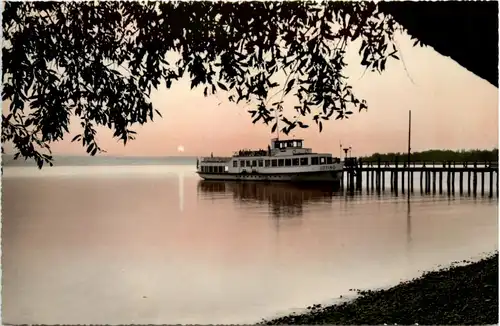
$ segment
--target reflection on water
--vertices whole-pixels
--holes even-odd
[[[210,199],[216,198],[222,194],[230,194],[236,202],[243,204],[254,205],[268,205],[269,212],[272,217],[281,218],[302,217],[304,205],[315,203],[332,203],[332,197],[342,195],[340,188],[332,188],[332,186],[283,183],[251,182],[237,182],[209,181],[201,180],[198,184],[198,190],[201,195],[201,198]]]
[[[366,192],[350,194],[335,189],[275,183],[204,182],[188,168],[164,166],[130,167],[86,167],[56,168],[43,171],[18,169],[7,171],[2,183],[2,314],[5,324],[191,324],[250,323],[314,303],[330,301],[348,293],[350,288],[370,288],[395,284],[401,279],[417,276],[423,270],[497,249],[498,234],[497,198],[416,194],[396,197],[388,190],[380,193]]]

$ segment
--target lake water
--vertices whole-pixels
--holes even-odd
[[[4,167],[2,207],[2,270],[2,314],[4,324],[187,324],[250,323],[292,311],[316,303],[328,303],[350,293],[348,289],[385,287],[454,261],[479,257],[498,248],[498,198],[480,197],[412,194],[410,202],[405,196],[393,196],[388,189],[383,193],[365,193],[347,196],[341,191],[293,186],[284,184],[201,182],[190,165],[164,166],[60,166],[40,171],[30,167]]]

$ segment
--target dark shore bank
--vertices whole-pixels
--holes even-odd
[[[263,320],[261,324],[273,325],[280,324],[385,324],[396,324],[400,325],[419,324],[431,325],[440,324],[498,324],[498,252],[480,261],[463,266],[457,266],[423,274],[420,278],[405,282],[386,290],[372,291],[358,291],[359,297],[349,302],[331,306],[323,307],[317,305],[308,308],[308,312],[303,314],[294,314],[272,320]]]

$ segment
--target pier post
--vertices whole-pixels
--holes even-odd
[[[446,182],[446,189],[448,193],[448,196],[451,195],[451,163],[452,162],[448,161],[448,166],[446,170],[447,171]]]
[[[436,192],[436,172],[433,168],[432,175],[432,190],[435,195]]]
[[[484,170],[482,170],[481,175],[481,196],[484,196],[485,192],[485,174]]]
[[[443,170],[445,166],[445,163],[443,163],[443,168],[439,170],[439,194],[442,194],[442,190],[443,176]]]
[[[410,188],[412,194],[414,191],[414,184],[413,186],[414,180],[414,172],[412,169],[410,177]]]
[[[401,177],[402,189],[401,187],[402,194],[405,194],[405,172],[407,164],[407,163],[404,162],[403,164],[403,168],[401,172]]]
[[[391,193],[394,189],[394,173],[393,168],[390,168],[390,185]]]
[[[452,193],[454,196],[455,192],[455,169],[456,165],[454,160],[453,164],[453,168],[450,168],[450,170],[452,173],[451,183],[452,189]]]
[[[464,171],[460,170],[459,175],[459,194],[462,195],[463,195],[463,172]]]
[[[381,180],[381,165],[380,156],[377,161],[377,169],[376,184],[377,192],[380,192],[381,188],[381,184],[380,186]]]
[[[496,178],[496,195],[499,196],[499,177],[498,168],[495,172]]]
[[[467,174],[468,178],[467,185],[468,191],[467,189],[468,195],[469,197],[471,194],[471,170],[469,169],[467,169]],[[468,164],[466,162],[466,168]]]
[[[476,196],[477,194],[477,162],[478,161],[474,162],[473,179],[473,195]]]
[[[369,187],[370,175],[369,168],[371,163],[369,162],[368,161],[366,168],[366,190],[368,194],[369,192]]]
[[[425,171],[425,162],[423,165],[423,168],[420,172],[420,192],[423,193],[424,193],[423,180],[424,175]]]
[[[359,158],[357,166],[358,166],[358,170],[356,176],[356,189],[360,191],[361,191],[362,185],[362,169],[363,163],[361,158]]]
[[[386,171],[384,167],[384,170],[382,172],[382,191],[385,191],[385,171]]]
[[[349,191],[350,187],[350,176],[351,172],[349,167],[348,170],[346,172],[346,183],[345,190],[348,191]]]
[[[425,189],[425,193],[428,194],[429,192],[429,183],[430,185],[429,179],[430,175],[428,170],[426,170],[430,167],[427,167],[424,173],[425,173],[424,182]]]
[[[351,182],[350,180],[351,186],[351,192],[354,192],[356,188],[356,185],[357,165],[354,165],[352,169],[351,178]]]
[[[398,157],[396,156],[395,164],[394,175],[394,189],[396,196],[398,193]]]
[[[430,194],[431,192],[431,185],[432,181],[431,179],[432,175],[430,170],[429,170],[425,173],[427,173],[427,193]]]
[[[373,162],[371,164],[371,189],[372,193],[374,189],[374,174],[375,174]]]
[[[493,197],[493,184],[494,172],[491,166],[491,161],[489,164],[490,169],[489,184],[489,196],[490,198]]]

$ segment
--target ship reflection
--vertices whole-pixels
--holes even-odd
[[[244,182],[237,182],[209,181],[201,180],[198,184],[198,193],[203,195],[204,198],[215,199],[232,195],[233,200],[245,205],[262,207],[263,205],[267,205],[271,216],[279,218],[284,217],[292,218],[299,217],[303,214],[304,207],[313,203],[331,203],[333,196],[341,195],[340,190],[329,185],[304,185],[284,183]]]

